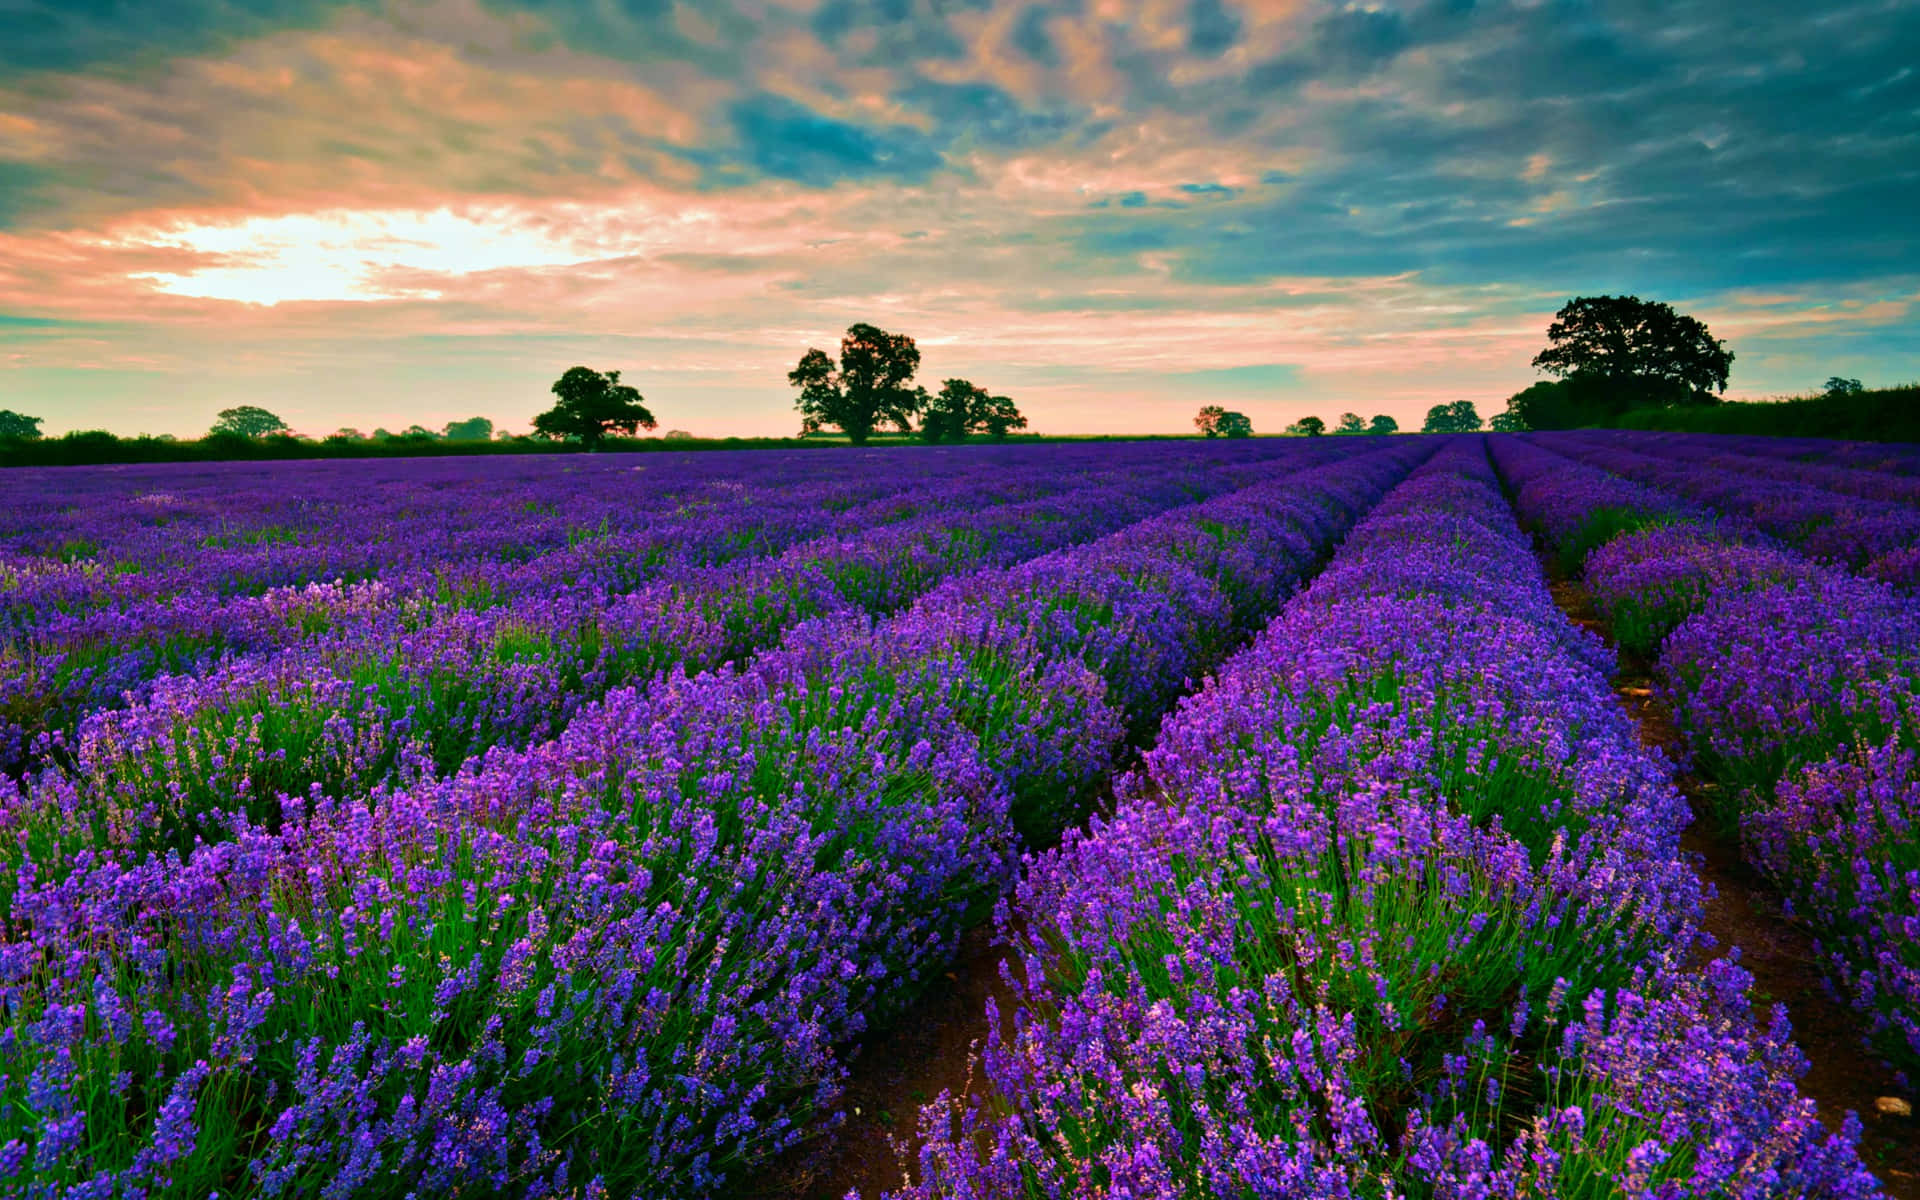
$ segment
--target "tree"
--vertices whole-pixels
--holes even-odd
[[[228,435],[249,438],[260,438],[276,434],[289,434],[292,430],[281,418],[262,408],[251,405],[242,405],[220,411],[214,424],[210,430],[210,435]]]
[[[38,440],[41,436],[40,426],[44,418],[27,416],[10,410],[0,409],[0,438],[10,438],[22,440]]]
[[[924,389],[910,386],[921,360],[917,345],[909,335],[889,333],[864,322],[851,325],[842,339],[838,367],[825,351],[810,348],[787,378],[800,391],[794,407],[802,414],[802,437],[816,434],[828,425],[840,429],[854,446],[863,445],[881,423],[891,423],[904,433],[912,430],[912,419],[928,401]]]
[[[1575,297],[1560,309],[1547,332],[1549,346],[1534,357],[1532,366],[1555,377],[1599,376],[1627,395],[1626,408],[1659,407],[1693,403],[1712,404],[1725,391],[1734,355],[1697,319],[1681,314],[1665,303],[1643,301],[1634,296]]]
[[[1219,422],[1227,413],[1222,406],[1210,405],[1200,408],[1194,419],[1194,424],[1198,432],[1208,438],[1220,437]]]
[[[1510,406],[1506,410],[1496,414],[1488,420],[1488,428],[1495,432],[1525,432],[1528,428],[1526,421]]]
[[[1297,436],[1317,437],[1322,435],[1326,430],[1325,422],[1319,417],[1310,415],[1302,418],[1286,427],[1286,433]]]
[[[988,395],[974,415],[975,427],[981,430],[994,441],[1003,441],[1012,430],[1028,428],[1028,421],[1009,397],[997,395]]]
[[[1840,399],[1862,394],[1865,390],[1862,380],[1836,376],[1828,378],[1823,387],[1823,395],[1830,399]]]
[[[1381,414],[1373,416],[1367,431],[1370,435],[1382,436],[1397,433],[1399,429],[1397,420],[1389,415]]]
[[[1340,418],[1334,432],[1340,435],[1356,435],[1366,433],[1368,429],[1366,421],[1358,413],[1346,412]]]
[[[469,442],[483,442],[492,440],[494,429],[493,421],[485,417],[475,416],[462,421],[449,422],[444,428],[442,436],[448,441]]]
[[[1249,438],[1253,436],[1254,430],[1251,420],[1243,413],[1229,409],[1221,417],[1217,426],[1220,436],[1228,438]]]
[[[1027,427],[1027,421],[1009,397],[994,395],[964,379],[949,379],[944,381],[941,391],[926,402],[920,431],[923,438],[932,443],[961,441],[970,434],[983,433],[997,441],[1004,440],[1010,430]]]
[[[1436,405],[1428,410],[1422,432],[1431,433],[1469,433],[1479,431],[1483,422],[1471,401],[1462,400],[1448,404]]]
[[[576,438],[592,449],[609,433],[616,431],[632,436],[639,428],[655,429],[657,423],[636,388],[620,383],[620,370],[601,373],[580,365],[568,369],[550,388],[558,400],[553,408],[533,418],[534,435],[553,440]]]
[[[326,440],[338,442],[366,440],[366,435],[353,427],[341,427],[328,436]]]
[[[1582,373],[1563,380],[1539,381],[1509,398],[1506,409],[1527,429],[1536,431],[1609,426],[1633,405],[1633,394],[1613,385],[1606,377]]]

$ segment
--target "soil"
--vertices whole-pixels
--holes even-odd
[[[1814,1100],[1823,1123],[1837,1132],[1849,1110],[1862,1122],[1861,1156],[1893,1200],[1920,1200],[1920,1120],[1910,1113],[1917,1098],[1862,1044],[1860,1020],[1828,989],[1808,929],[1786,913],[1781,897],[1743,859],[1736,839],[1719,835],[1708,815],[1715,783],[1682,770],[1677,780],[1696,817],[1682,841],[1700,876],[1713,887],[1704,925],[1717,944],[1710,954],[1738,953],[1738,963],[1754,977],[1753,996],[1758,1003],[1785,1005],[1796,1043],[1811,1065],[1799,1082],[1803,1093]],[[1683,738],[1655,687],[1650,664],[1621,652],[1621,669],[1614,679],[1616,696],[1638,723],[1643,743],[1678,763],[1687,762]],[[1604,638],[1609,633],[1582,584],[1551,574],[1554,598],[1571,619]],[[1883,1110],[1882,1100],[1906,1101],[1907,1116]]]
[[[978,1049],[993,1032],[986,1019],[986,1001],[994,998],[1004,1021],[1011,1021],[1014,995],[1002,976],[1003,963],[1013,969],[991,923],[974,928],[963,937],[953,962],[907,1013],[865,1039],[852,1063],[840,1107],[844,1123],[783,1155],[756,1179],[746,1196],[800,1200],[840,1200],[852,1193],[873,1200],[906,1182],[902,1164],[914,1162],[919,1148],[917,1122],[921,1107],[945,1091],[958,1098],[970,1095],[979,1084]]]

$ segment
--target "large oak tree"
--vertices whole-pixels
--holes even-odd
[[[838,364],[826,351],[811,347],[787,378],[799,392],[795,406],[802,416],[802,435],[812,435],[829,426],[841,430],[853,445],[863,445],[880,424],[892,424],[902,432],[911,431],[913,419],[927,401],[925,390],[911,386],[921,360],[917,345],[909,335],[889,333],[867,323],[852,324],[842,339]]]
[[[558,398],[555,407],[533,418],[534,435],[554,440],[577,439],[591,448],[613,431],[632,435],[640,428],[653,429],[658,424],[635,387],[620,382],[620,370],[603,373],[581,366],[570,367],[552,386],[551,391]]]
[[[1575,297],[1560,309],[1547,332],[1549,345],[1532,360],[1537,369],[1563,379],[1585,376],[1603,378],[1611,388],[1625,394],[1628,408],[1693,403],[1713,403],[1725,391],[1734,354],[1710,334],[1705,324],[1660,302],[1643,301],[1635,296]]]

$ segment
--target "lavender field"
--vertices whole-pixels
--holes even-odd
[[[1849,1022],[1839,1068],[1898,1103],[1920,1069],[1920,452],[1848,443],[1595,432],[21,469],[0,473],[0,1006],[0,1194],[28,1197],[717,1197],[797,1194],[780,1165],[845,1135],[869,1037],[911,1021],[983,927],[1002,951],[1003,999],[979,1013],[969,1084],[898,1114],[899,1163],[887,1180],[823,1178],[903,1200],[1009,1197],[1857,1197],[1916,1195],[1903,1130],[1815,1088],[1796,1031],[1803,1005],[1827,1004]],[[1734,848],[1816,963],[1822,995],[1773,995],[1708,928],[1717,892],[1688,836]],[[1646,667],[1678,734],[1670,755],[1650,743],[1614,690],[1628,663]],[[1568,615],[1574,591],[1600,614],[1596,630]]]

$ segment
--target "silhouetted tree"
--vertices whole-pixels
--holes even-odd
[[[340,442],[366,440],[366,435],[353,427],[341,427],[329,435],[326,440]]]
[[[1028,421],[1009,397],[998,395],[988,395],[976,411],[973,418],[975,427],[995,441],[1003,441],[1012,430],[1028,428]]]
[[[1334,432],[1340,435],[1355,435],[1367,433],[1367,423],[1358,413],[1346,412],[1339,419]]]
[[[1528,427],[1522,417],[1511,407],[1491,417],[1487,423],[1490,430],[1496,432],[1526,432]]]
[[[1010,398],[992,394],[964,379],[949,379],[944,381],[941,391],[926,401],[921,423],[921,436],[930,442],[957,442],[974,433],[982,433],[996,440],[1003,440],[1012,429],[1026,428],[1027,421]]]
[[[580,365],[568,369],[550,388],[558,400],[555,407],[533,418],[534,435],[553,440],[576,438],[590,448],[598,445],[603,438],[615,430],[631,436],[640,428],[654,429],[657,423],[636,388],[620,383],[620,370],[601,373]]]
[[[1323,435],[1326,429],[1325,422],[1319,417],[1310,415],[1302,418],[1286,427],[1286,433],[1298,436],[1317,437]]]
[[[493,422],[485,417],[477,416],[461,421],[449,422],[444,428],[442,435],[446,440],[464,442],[476,441],[481,442],[492,440],[494,430]]]
[[[829,426],[840,429],[853,445],[863,445],[880,423],[892,423],[903,433],[912,430],[912,420],[928,400],[924,389],[909,386],[921,362],[917,345],[909,335],[889,333],[867,323],[856,323],[843,336],[837,369],[832,357],[818,348],[809,349],[787,379],[800,392],[794,407],[802,414],[802,436],[810,436]]]
[[[0,438],[12,438],[22,440],[35,440],[41,437],[40,427],[44,418],[27,416],[10,410],[0,409]]]
[[[1201,408],[1194,419],[1194,424],[1198,432],[1209,438],[1220,436],[1219,421],[1227,414],[1223,406],[1209,405]]]
[[[1858,379],[1835,376],[1829,378],[1823,386],[1823,395],[1829,398],[1836,399],[1860,395],[1865,391],[1863,382]]]
[[[1605,377],[1591,374],[1579,374],[1560,380],[1539,381],[1509,398],[1506,409],[1528,430],[1536,431],[1608,426],[1635,405],[1634,391],[1618,387]]]
[[[673,441],[684,440],[692,440],[694,435],[687,431],[675,429],[667,431],[663,436],[665,440]]]
[[[1576,297],[1561,308],[1547,331],[1549,345],[1532,360],[1537,369],[1563,379],[1596,375],[1627,394],[1626,408],[1657,407],[1693,403],[1714,403],[1726,387],[1734,355],[1697,319],[1681,314],[1665,303],[1644,301],[1634,296]]]
[[[1398,432],[1399,427],[1396,419],[1389,415],[1379,414],[1372,418],[1367,431],[1370,435],[1390,435]]]
[[[260,438],[276,434],[287,434],[291,432],[290,428],[280,417],[260,407],[251,405],[242,405],[220,411],[210,431],[211,435],[230,435],[251,438]]]
[[[1449,404],[1435,405],[1428,410],[1422,432],[1431,433],[1466,433],[1479,431],[1482,421],[1471,401],[1461,400]]]

